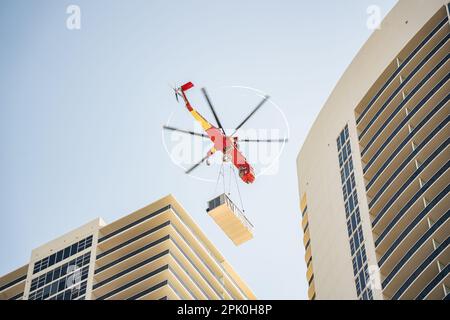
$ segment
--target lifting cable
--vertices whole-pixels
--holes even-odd
[[[220,168],[217,179],[215,187],[213,196],[217,195],[216,194],[219,182],[223,167],[223,161],[221,167],[222,168]],[[224,191],[225,193],[225,190]]]
[[[232,176],[231,171],[233,175],[235,181],[236,187],[238,194],[242,211],[245,214],[245,210],[241,194],[237,177],[235,170],[235,168],[230,163],[230,172],[229,183],[228,196],[231,196],[231,184]],[[214,191],[214,194],[216,194],[219,182],[221,177],[223,182],[224,193],[227,193],[226,190],[225,171],[224,162],[222,162],[218,175]]]
[[[231,196],[231,182],[232,176],[231,172],[232,170],[232,166],[230,163],[229,178],[229,182],[228,195]]]
[[[242,211],[244,214],[245,212],[245,211],[241,195],[239,187],[239,185],[235,171],[234,167],[232,167],[235,180],[238,193],[240,200]]]
[[[224,164],[222,161],[221,170],[222,174],[223,186],[223,191],[224,195],[226,193],[226,189],[225,174],[225,169]]]

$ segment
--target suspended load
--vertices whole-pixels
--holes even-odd
[[[207,211],[208,213],[225,233],[233,242],[237,246],[253,238],[253,226],[243,213],[231,200],[228,196],[224,193],[208,202],[208,206]]]

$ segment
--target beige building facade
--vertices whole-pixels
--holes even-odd
[[[450,258],[449,237],[450,233],[448,185],[450,180],[449,165],[449,80],[449,0],[400,0],[382,22],[379,30],[374,31],[340,79],[315,121],[298,155],[297,164],[301,218],[301,226],[304,235],[305,261],[307,265],[308,295],[310,299],[449,299],[450,283],[448,262]]]
[[[239,300],[256,299],[255,295],[203,233],[198,226],[173,196],[169,195],[108,225],[101,219],[96,219],[56,239],[33,250],[29,263],[20,268],[0,277],[0,300],[143,300],[177,299],[188,300],[198,299],[203,300],[212,299]]]

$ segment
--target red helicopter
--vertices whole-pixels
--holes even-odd
[[[169,126],[163,126],[165,130],[175,131],[196,136],[205,137],[210,139],[214,145],[202,159],[186,171],[187,175],[205,161],[209,164],[209,158],[217,151],[221,151],[223,155],[222,159],[225,163],[231,161],[238,170],[240,178],[247,184],[253,183],[255,179],[255,174],[253,168],[239,149],[238,137],[234,136],[239,129],[254,115],[269,98],[269,96],[264,96],[263,100],[259,103],[247,117],[239,124],[231,135],[227,135],[218,117],[205,88],[201,89],[217,123],[217,127],[208,122],[205,118],[192,107],[186,95],[186,91],[194,87],[193,82],[188,82],[180,87],[173,88],[177,102],[181,96],[187,109],[198,123],[201,125],[206,134],[176,128]],[[286,142],[288,139],[241,139],[242,142]]]

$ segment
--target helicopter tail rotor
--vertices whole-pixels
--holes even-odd
[[[176,84],[172,85],[173,84],[168,84],[171,89],[173,90],[176,101],[179,102],[180,89]]]

